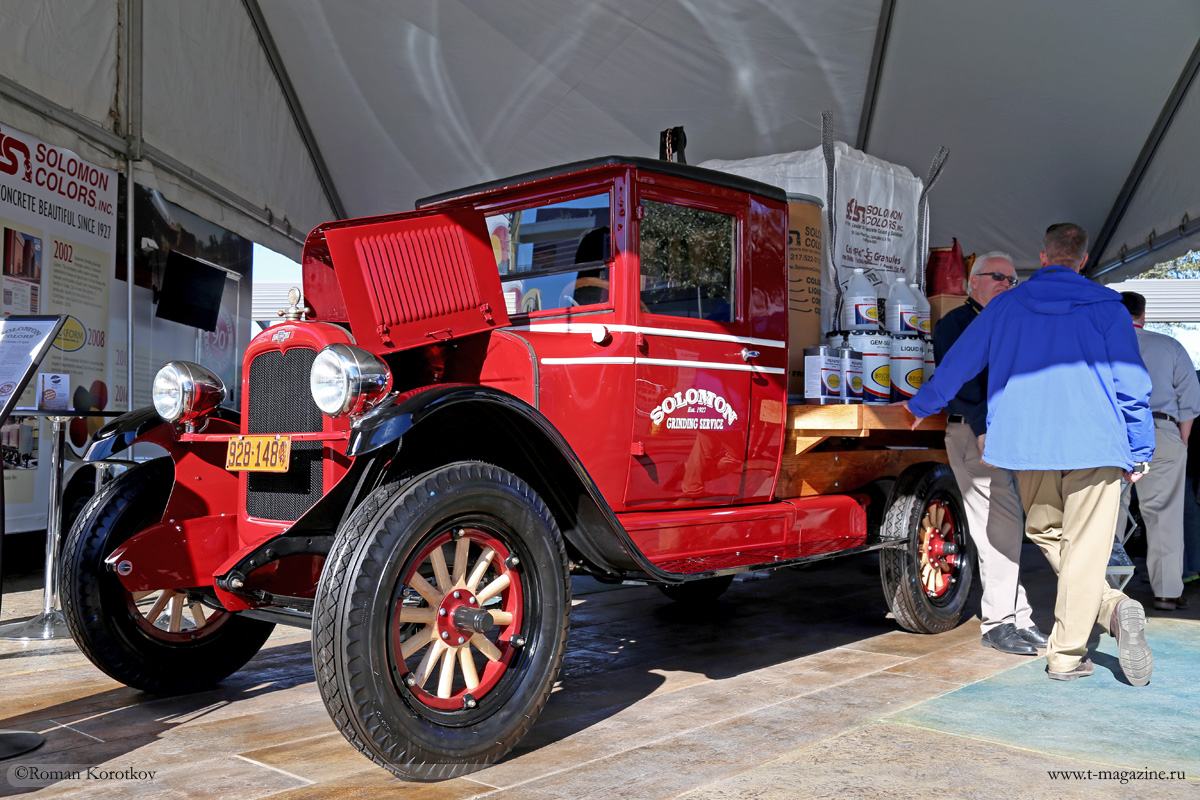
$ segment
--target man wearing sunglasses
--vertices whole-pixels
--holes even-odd
[[[1048,637],[1032,621],[1032,609],[1018,577],[1023,527],[1023,514],[1016,476],[1009,470],[990,466],[982,460],[987,422],[987,368],[966,382],[947,406],[948,418],[945,441],[948,460],[962,494],[969,530],[976,546],[982,590],[980,613],[983,645],[1009,654],[1034,656],[1047,645]],[[986,253],[975,260],[967,284],[969,295],[963,305],[948,312],[935,326],[933,337],[935,360],[938,364],[980,312],[998,295],[1018,283],[1010,256],[999,251]]]
[[[963,385],[987,367],[988,426],[983,461],[1015,471],[1026,516],[1025,533],[1042,551],[1058,577],[1054,622],[1046,652],[1048,678],[1067,681],[1094,675],[1095,667],[1087,657],[1089,635],[1097,622],[1118,641],[1118,661],[1130,685],[1149,684],[1154,662],[1146,638],[1143,606],[1109,585],[1105,577],[1120,507],[1121,479],[1138,482],[1155,452],[1154,425],[1149,403],[1151,382],[1140,355],[1132,322],[1119,294],[1080,275],[1088,259],[1086,232],[1078,225],[1063,222],[1048,228],[1042,242],[1041,269],[1015,289],[998,294],[963,333],[928,382],[906,403],[918,422],[948,405]]]

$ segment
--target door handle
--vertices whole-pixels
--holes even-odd
[[[748,362],[759,357],[760,353],[758,351],[747,348],[743,348],[740,353],[742,360]]]

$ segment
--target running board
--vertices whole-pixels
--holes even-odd
[[[684,582],[760,570],[770,570],[816,562],[842,556],[900,547],[908,544],[906,539],[880,540],[849,548],[829,549],[830,540],[818,540],[791,546],[775,546],[700,557],[677,559],[656,564],[662,569],[677,574]],[[627,578],[655,583],[661,582],[647,574],[629,573]]]

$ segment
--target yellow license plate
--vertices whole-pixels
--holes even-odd
[[[228,443],[225,469],[233,471],[286,472],[289,466],[291,438],[285,436],[263,435],[251,435],[232,438]]]

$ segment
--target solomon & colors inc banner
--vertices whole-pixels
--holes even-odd
[[[77,411],[127,409],[125,329],[110,323],[110,289],[115,278],[117,173],[83,160],[72,151],[56,147],[0,122],[0,311],[3,315],[62,314],[68,318],[39,371],[70,376],[68,408]],[[19,409],[4,428],[4,458],[7,504],[33,503],[35,496],[34,473],[39,473],[39,439],[49,438],[49,425],[18,417]],[[69,441],[78,443],[103,422],[100,417],[73,420]],[[37,408],[35,380],[18,401],[18,408]],[[42,496],[43,476],[37,476],[37,497]],[[124,311],[124,297],[117,297],[122,318]]]

